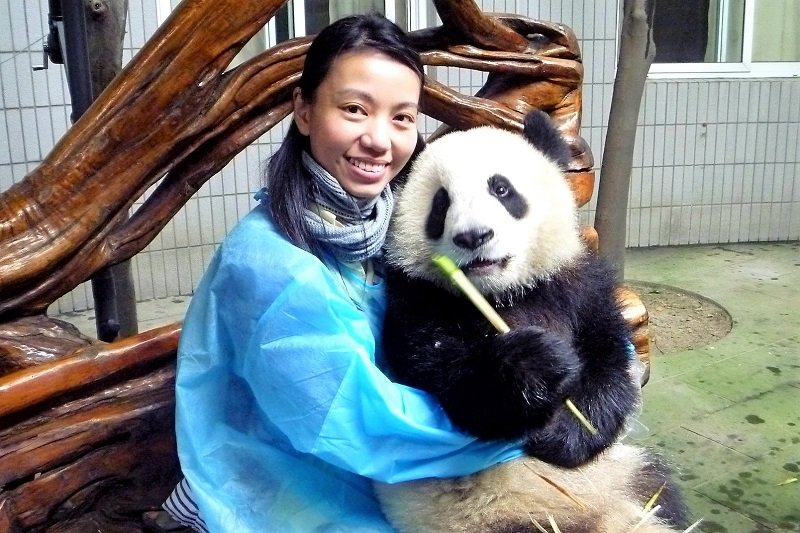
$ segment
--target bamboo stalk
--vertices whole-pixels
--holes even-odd
[[[486,299],[469,280],[454,261],[448,257],[441,255],[433,255],[432,260],[445,276],[459,288],[500,333],[509,333],[510,328]],[[592,435],[597,434],[597,430],[568,397],[565,401],[565,406]]]

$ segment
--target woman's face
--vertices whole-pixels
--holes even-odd
[[[295,88],[294,99],[295,121],[301,133],[309,137],[311,156],[336,179],[345,191],[357,198],[371,198],[377,196],[407,163],[416,145],[417,135],[416,123],[421,80],[415,71],[383,54],[373,51],[356,51],[344,54],[336,59],[311,100],[304,99],[299,90]]]

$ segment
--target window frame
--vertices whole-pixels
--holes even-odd
[[[647,79],[668,79],[699,78],[703,79],[712,78],[796,78],[800,77],[800,62],[758,62],[752,61],[755,14],[755,0],[744,0],[744,23],[742,39],[742,61],[726,63],[653,63],[650,68]],[[619,3],[621,9],[622,0]]]
[[[407,4],[409,32],[427,27],[427,11],[426,6],[429,0],[404,0]],[[302,31],[295,31],[295,37],[301,37],[306,36],[305,9],[306,0],[292,0],[290,7],[290,13],[294,27]],[[157,0],[156,8],[157,20],[159,25],[163,23],[180,0]],[[277,41],[276,24],[274,16],[264,28],[267,48],[274,46]],[[394,21],[396,16],[395,0],[384,0],[384,12],[386,17]]]

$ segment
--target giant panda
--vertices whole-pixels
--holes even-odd
[[[618,441],[640,402],[640,390],[629,330],[615,298],[615,274],[595,255],[587,251],[580,236],[573,196],[563,173],[571,153],[546,113],[535,111],[526,116],[522,135],[488,126],[450,133],[425,146],[398,193],[386,247],[388,304],[383,333],[383,357],[391,378],[435,395],[455,425],[482,439],[521,439],[527,456],[466,477],[392,484],[376,483],[376,490],[388,519],[400,532],[533,532],[553,519],[561,531],[621,533],[647,518],[636,531],[672,531],[686,520],[683,505],[664,463],[645,450]],[[439,271],[430,258],[438,253],[452,259],[509,324],[511,332],[500,334],[469,300]],[[569,398],[597,430],[593,435],[564,405]],[[645,517],[645,504],[658,492],[659,511],[655,516]]]

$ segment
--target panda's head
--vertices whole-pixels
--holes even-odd
[[[482,127],[450,133],[428,144],[416,160],[398,197],[387,244],[387,258],[391,264],[405,271],[407,275],[446,285],[431,259],[434,254],[446,255],[456,262],[482,293],[497,295],[511,293],[549,277],[581,254],[583,249],[578,231],[574,198],[562,172],[569,157],[569,148],[543,112],[533,112],[527,116],[523,135],[491,127]]]

